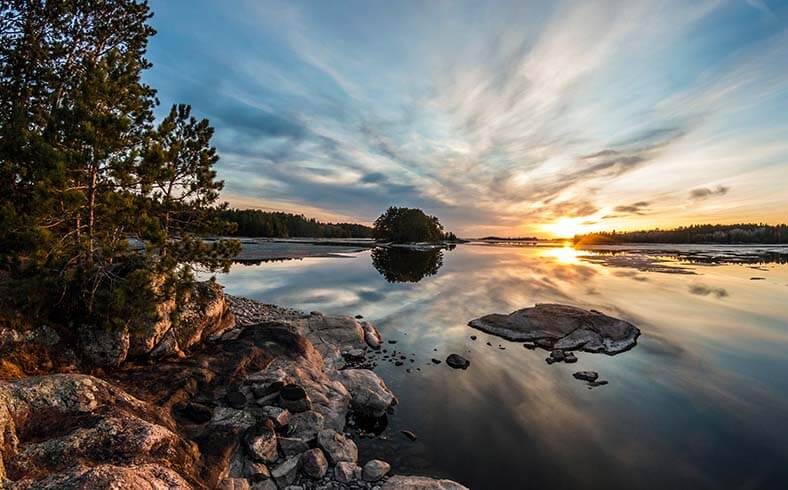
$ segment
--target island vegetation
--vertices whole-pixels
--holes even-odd
[[[788,225],[784,224],[774,225],[749,223],[745,224],[715,225],[709,224],[695,225],[664,230],[658,229],[643,231],[620,232],[616,231],[594,233],[574,236],[574,243],[580,245],[616,244],[625,243],[648,243],[705,244],[709,243],[720,244],[781,244],[788,243]]]
[[[373,238],[373,229],[365,225],[353,223],[324,223],[312,218],[308,218],[302,214],[295,214],[283,212],[270,212],[254,209],[229,209],[220,211],[219,215],[222,220],[236,224],[233,236],[252,237],[289,238],[294,237],[317,238]]]
[[[373,224],[373,237],[379,240],[396,243],[435,243],[443,241],[457,241],[457,237],[452,233],[445,232],[438,218],[434,216],[429,216],[419,209],[403,207],[389,207]]]

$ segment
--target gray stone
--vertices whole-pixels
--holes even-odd
[[[290,416],[289,410],[278,407],[269,405],[262,408],[262,415],[272,421],[276,428],[281,428],[289,424]]]
[[[362,477],[365,481],[372,482],[376,482],[385,476],[390,470],[390,465],[382,460],[374,459],[365,464],[362,469]]]
[[[278,459],[277,448],[277,437],[274,432],[266,428],[261,428],[259,433],[249,437],[247,440],[247,448],[250,454],[255,460],[268,463],[274,462]]]
[[[396,404],[396,399],[380,377],[375,373],[366,369],[346,369],[338,373],[338,379],[346,388],[351,396],[351,404],[354,410],[358,412],[362,415],[374,417],[381,417],[391,405]]]
[[[285,457],[289,457],[301,454],[309,449],[308,442],[300,438],[290,437],[283,437],[278,437],[279,446]]]
[[[583,350],[591,352],[603,352],[609,354],[616,354],[632,348],[641,331],[629,322],[608,316],[593,310],[585,310],[571,306],[558,304],[537,304],[536,306],[516,311],[508,315],[498,314],[487,315],[473,320],[468,324],[473,328],[514,341],[534,341],[542,345],[545,341],[553,343],[552,348],[557,349]]]
[[[310,441],[316,438],[319,431],[323,429],[324,425],[324,417],[319,413],[311,410],[304,412],[298,413],[291,416],[288,426],[289,427],[288,436],[302,439],[306,441]]]
[[[250,460],[246,460],[244,464],[244,477],[256,481],[267,478],[270,478],[270,472],[266,464]]]
[[[315,448],[316,449],[311,449],[305,452],[301,455],[301,468],[304,473],[311,478],[316,479],[320,479],[325,475],[328,468],[328,463],[321,449]]]
[[[116,367],[123,363],[127,357],[130,345],[130,337],[127,329],[116,330],[106,330],[102,328],[93,326],[84,325],[78,330],[79,334],[80,348],[84,358],[95,365],[101,367]]]
[[[295,482],[300,466],[300,456],[295,456],[285,460],[271,471],[272,478],[274,479],[278,487],[282,488]]]
[[[356,445],[352,440],[333,430],[329,429],[319,431],[317,438],[318,446],[322,448],[325,452],[332,464],[336,464],[340,462],[346,462],[355,463],[358,458],[358,450]]]
[[[364,332],[364,339],[368,346],[374,349],[379,349],[382,343],[382,339],[380,334],[376,327],[372,323],[365,321],[360,322]]]
[[[344,483],[349,483],[358,479],[361,469],[358,465],[352,462],[343,461],[336,464],[334,471],[334,479],[339,482]]]
[[[264,479],[260,481],[251,484],[251,490],[277,490],[277,486],[273,479]]]

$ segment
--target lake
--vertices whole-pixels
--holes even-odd
[[[475,489],[528,488],[786,488],[788,472],[788,249],[781,247],[670,246],[609,247],[590,252],[561,247],[462,244],[452,250],[416,252],[402,249],[375,249],[331,256],[233,266],[229,274],[217,276],[228,292],[266,302],[334,314],[360,315],[377,325],[386,340],[397,341],[385,347],[407,355],[403,366],[379,359],[376,369],[400,400],[379,436],[360,440],[360,461],[376,457],[389,461],[397,473],[448,477]],[[563,303],[595,310],[633,322],[643,331],[634,349],[615,356],[578,352],[577,364],[546,364],[547,351],[530,349],[467,327],[467,321],[492,312],[506,313],[538,303]],[[592,388],[571,376],[576,370],[596,370],[610,384]],[[453,352],[471,360],[468,370],[453,370],[444,363],[432,364],[431,358],[443,360]],[[399,432],[406,429],[419,436],[412,442]]]

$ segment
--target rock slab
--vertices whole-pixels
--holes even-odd
[[[552,349],[569,350],[579,350],[604,353],[612,355],[631,349],[636,343],[640,330],[629,322],[609,316],[594,310],[586,310],[568,305],[556,304],[538,304],[533,307],[519,310],[507,315],[503,314],[491,314],[470,321],[468,326],[513,341],[536,341],[540,346],[549,344]]]

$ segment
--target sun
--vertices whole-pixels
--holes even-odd
[[[578,217],[576,218],[562,217],[555,222],[542,225],[542,228],[556,238],[571,238],[578,234],[582,234],[591,231],[592,226],[586,223],[588,218]]]

